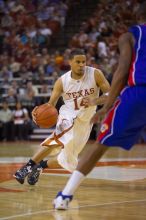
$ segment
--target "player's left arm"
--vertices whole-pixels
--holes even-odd
[[[108,81],[105,77],[101,70],[97,69],[95,69],[94,73],[96,84],[100,89],[102,93],[102,95],[98,98],[95,100],[96,105],[103,105],[105,102],[109,93],[110,89],[110,85]]]

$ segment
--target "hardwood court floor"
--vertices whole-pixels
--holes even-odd
[[[94,170],[82,184],[76,193],[68,211],[54,211],[52,205],[52,201],[56,195],[57,192],[62,189],[68,178],[68,173],[59,167],[54,165],[53,169],[47,169],[41,176],[39,181],[36,186],[29,186],[26,181],[22,186],[12,178],[12,175],[18,167],[20,167],[37,149],[40,143],[31,143],[27,142],[25,143],[0,143],[0,220],[12,219],[17,220],[74,220],[88,220],[92,219],[109,220],[146,220],[146,145],[136,145],[131,151],[127,152],[120,149],[112,149],[108,152],[106,154]]]

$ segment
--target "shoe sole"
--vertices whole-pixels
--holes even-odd
[[[58,207],[54,207],[55,210],[67,210],[69,208]]]

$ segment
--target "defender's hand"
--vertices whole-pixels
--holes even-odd
[[[101,123],[105,116],[106,116],[107,112],[107,111],[104,107],[99,110],[97,112],[92,118],[91,121],[91,123],[98,123],[96,122]]]
[[[96,98],[86,97],[84,99],[84,104],[86,104],[88,106],[92,106],[96,105]]]

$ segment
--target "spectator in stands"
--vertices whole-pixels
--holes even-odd
[[[55,60],[53,59],[52,58],[48,64],[47,66],[46,64],[46,71],[45,72],[46,76],[51,76],[52,74],[55,70],[56,65],[55,64]]]
[[[2,17],[1,22],[1,27],[4,28],[9,28],[14,24],[14,20],[13,20],[12,16],[10,16],[8,12]]]
[[[60,51],[56,50],[58,51],[55,51],[55,64],[59,67],[63,64],[64,58],[62,54],[61,55]]]
[[[82,30],[81,29],[78,35],[78,38],[79,44],[81,48],[85,47],[85,46],[88,41],[88,35]]]
[[[25,10],[24,6],[20,0],[16,0],[14,5],[13,6],[11,10],[14,14],[15,13],[22,11],[26,11]]]
[[[11,81],[7,78],[0,78],[1,79],[0,84],[1,91],[3,91],[2,95],[3,97],[7,96],[7,91],[10,86]]]
[[[2,54],[2,50],[3,46],[2,47],[4,39],[5,38],[4,31],[0,26],[0,54]]]
[[[66,72],[67,71],[69,71],[70,67],[69,63],[67,58],[64,58],[63,62],[60,67],[61,72],[62,74]]]
[[[45,22],[40,22],[39,25],[40,25],[39,30],[41,34],[47,38],[49,38],[52,34],[52,32],[50,28],[48,28]]]
[[[100,34],[99,31],[98,32],[96,28],[92,28],[91,32],[89,34],[89,40],[95,43],[96,43],[97,37],[99,37]]]
[[[96,60],[95,57],[91,57],[87,60],[89,61],[87,62],[89,66],[99,69],[99,65],[98,65]]]
[[[33,26],[27,27],[27,35],[31,41],[32,43],[33,39],[34,38],[36,37],[37,29],[35,26],[36,25],[31,25]]]
[[[2,104],[2,109],[0,111],[0,140],[7,141],[9,141],[13,139],[12,134],[12,112],[9,107],[7,102],[5,100]]]
[[[9,87],[7,93],[5,97],[6,100],[10,106],[14,106],[16,103],[18,99],[17,91],[13,88],[11,87]]]
[[[26,30],[25,30],[21,33],[20,38],[20,42],[24,45],[28,44],[29,42],[29,38],[28,38]]]
[[[103,37],[99,36],[98,39],[97,46],[97,50],[98,56],[100,59],[108,57],[108,51],[106,43]]]
[[[17,102],[16,104],[16,108],[13,110],[13,114],[14,130],[14,134],[13,134],[15,138],[15,140],[28,140],[28,138],[30,127],[30,120],[29,115],[27,109],[22,106],[21,102]]]
[[[35,88],[32,83],[32,81],[28,81],[26,85],[25,93],[23,99],[25,101],[29,103],[33,103],[35,99],[35,95],[36,96],[38,92]]]
[[[53,86],[55,82],[59,77],[60,75],[59,76],[58,72],[54,71],[52,74],[53,79],[52,84]]]
[[[39,30],[38,31],[37,29],[36,34],[33,38],[32,40],[33,44],[36,48],[42,49],[43,48],[47,45],[50,45],[48,44],[49,40],[47,40],[47,39],[43,34],[42,36],[42,32],[41,34]]]
[[[17,81],[16,80],[12,80],[14,81],[11,81],[11,89],[12,87],[17,94],[19,93],[19,86]]]
[[[49,97],[50,97],[52,89],[50,87],[49,89],[48,83],[44,83],[44,85],[43,83],[40,89],[40,93],[39,93],[41,96],[41,102],[38,104],[46,103],[47,102]]]
[[[41,86],[40,93],[43,94],[47,94],[51,92],[51,90],[49,88],[47,83],[45,83]]]
[[[20,75],[20,69],[21,63],[16,61],[14,57],[13,56],[10,58],[10,62],[9,66],[10,70],[13,74],[13,77],[19,77]]]
[[[0,77],[3,78],[8,78],[9,80],[13,78],[13,74],[12,71],[9,70],[7,66],[3,66],[3,67],[0,73]]]
[[[49,5],[48,7],[44,6],[46,7],[43,6],[43,2],[44,1],[40,2],[38,9],[36,13],[37,20],[40,21],[46,21],[50,19],[50,13],[47,12],[51,12],[49,10]]]
[[[20,82],[20,86],[23,87],[24,87],[25,84],[26,86],[27,81],[31,79],[32,77],[32,72],[28,70],[27,71],[27,66],[26,65],[22,65],[20,68],[20,80],[21,78]]]
[[[48,52],[48,49],[46,47],[42,49],[41,52],[42,57],[43,61],[43,64],[46,65],[48,64],[50,60],[50,56]]]

